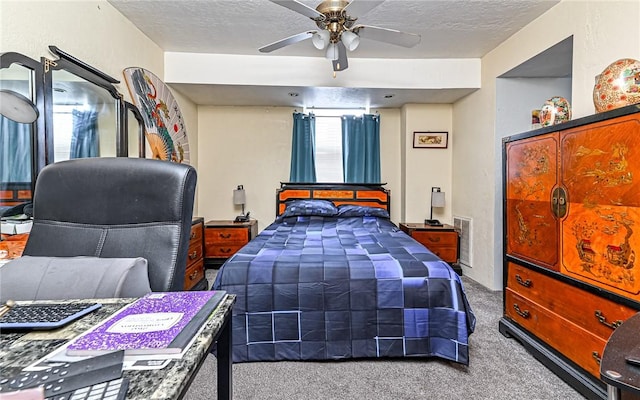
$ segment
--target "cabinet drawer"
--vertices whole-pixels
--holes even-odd
[[[458,261],[457,256],[457,248],[445,247],[428,247],[430,251],[431,251],[439,257],[444,261],[448,263],[455,263]]]
[[[247,228],[242,229],[234,228],[207,228],[205,234],[205,240],[207,244],[212,243],[247,243],[249,239],[249,232]]]
[[[419,231],[413,231],[411,235],[412,237],[427,247],[431,249],[431,246],[457,246],[458,236],[456,232],[441,232]]]
[[[208,258],[229,258],[244,246],[244,244],[218,244],[220,243],[208,244],[207,242],[206,249],[206,253]]]
[[[537,304],[521,296],[507,288],[505,302],[505,311],[508,317],[557,350],[587,371],[598,379],[600,375],[599,368],[599,363],[602,356],[606,341]]]
[[[187,264],[188,266],[199,260],[203,258],[203,247],[200,241],[195,244],[189,245],[189,249],[187,259]]]
[[[203,234],[203,225],[202,223],[198,223],[194,225],[192,225],[190,237],[190,244],[193,244],[202,240]]]
[[[609,338],[615,327],[638,311],[554,279],[548,276],[513,263],[509,263],[507,286],[513,291],[539,304],[549,310],[560,315],[605,340]]]
[[[191,265],[186,269],[184,285],[184,290],[189,290],[195,285],[202,280],[205,276],[204,267],[204,262],[202,258],[200,260]]]

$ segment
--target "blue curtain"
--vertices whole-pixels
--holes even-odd
[[[99,151],[98,134],[97,121],[98,115],[97,111],[87,111],[73,110],[72,114],[73,118],[73,129],[70,150],[70,159],[80,158],[99,157]]]
[[[291,161],[290,176],[290,182],[316,182],[315,161],[315,115],[311,114],[293,113],[293,133]]]
[[[31,183],[31,156],[32,152],[31,147],[31,124],[24,124],[15,122],[4,117],[0,116],[0,183]]]
[[[380,172],[380,118],[376,115],[366,114],[361,117],[346,115],[342,117],[342,143],[343,159],[344,183],[380,183],[381,179]]]

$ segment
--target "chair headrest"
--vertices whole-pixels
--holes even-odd
[[[185,210],[192,211],[197,176],[194,168],[187,165],[158,160],[119,157],[117,158],[87,158],[64,161],[48,165],[39,174],[36,182],[33,205],[34,220],[39,219],[91,224],[106,225],[170,221],[179,221]]]

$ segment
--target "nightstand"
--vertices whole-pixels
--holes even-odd
[[[204,219],[201,217],[194,217],[192,221],[188,254],[187,259],[187,264],[183,289],[186,290],[208,290],[208,283],[205,278],[204,267],[204,242],[203,238],[204,224]]]
[[[443,260],[451,265],[458,275],[462,275],[462,270],[459,264],[459,233],[452,225],[433,226],[422,223],[399,223],[400,229],[422,244]]]
[[[237,223],[230,220],[215,220],[207,221],[205,225],[205,262],[207,266],[219,267],[229,258],[250,241],[258,235],[258,221],[252,218],[250,221]]]

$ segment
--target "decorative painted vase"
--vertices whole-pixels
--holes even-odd
[[[553,125],[565,122],[571,120],[571,111],[569,103],[565,98],[558,96],[554,96],[545,102],[540,110],[539,115],[540,124],[544,127]]]
[[[596,81],[593,92],[593,100],[597,112],[602,112],[621,107],[633,104],[640,103],[640,61],[626,58],[618,60],[608,66],[601,74],[596,77]]]

